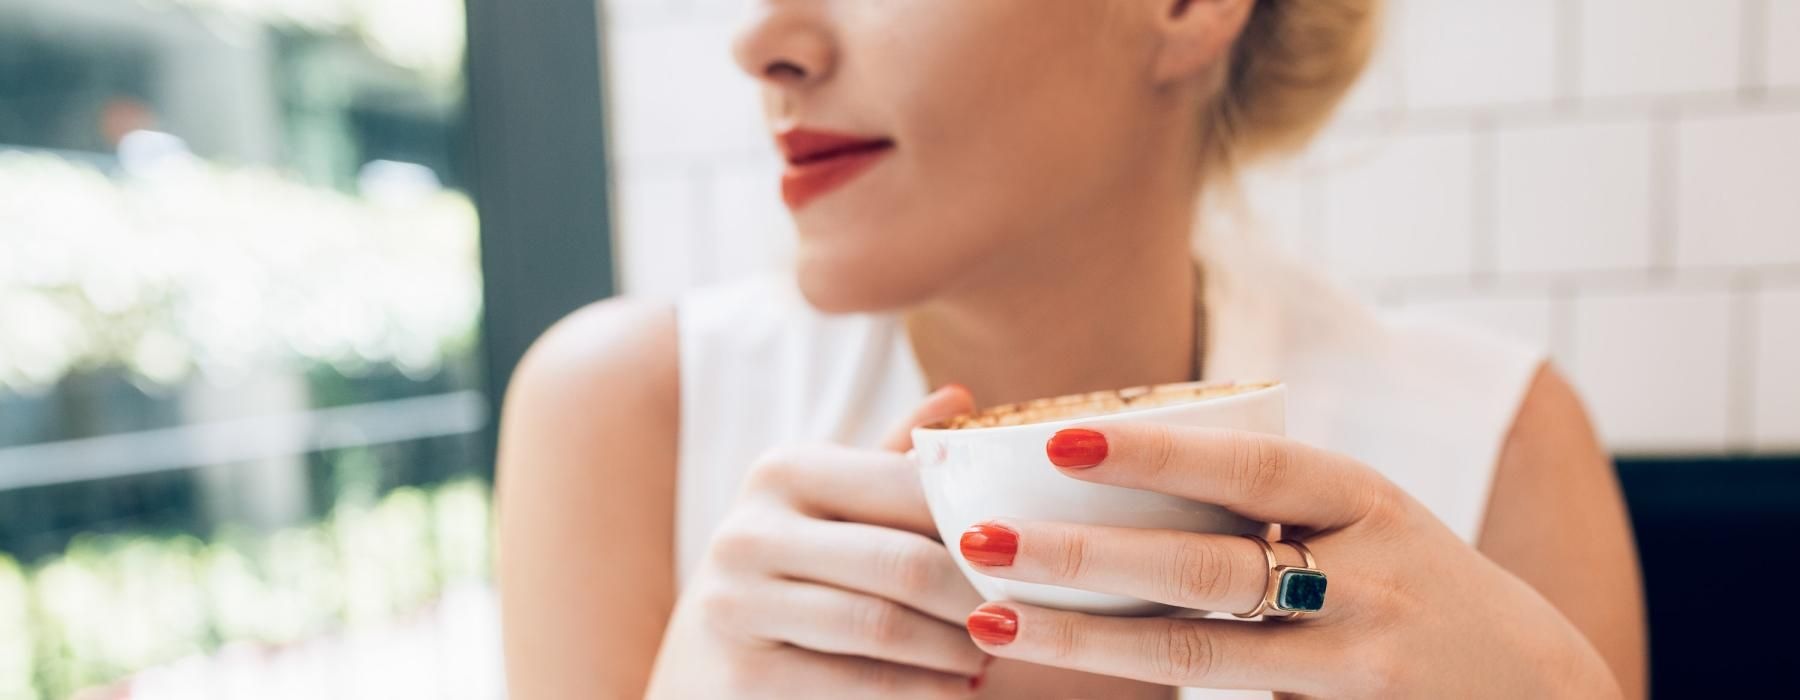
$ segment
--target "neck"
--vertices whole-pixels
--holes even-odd
[[[1035,237],[1031,249],[990,256],[997,263],[971,272],[966,281],[906,314],[906,324],[916,355],[931,387],[953,382],[968,386],[982,407],[1071,393],[1195,379],[1196,344],[1195,272],[1189,237],[1193,217],[1192,198],[1140,188],[1138,197],[1115,199],[1120,205],[1081,225]],[[1163,202],[1169,206],[1147,206],[1147,200]]]

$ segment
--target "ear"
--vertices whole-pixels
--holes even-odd
[[[1155,78],[1159,83],[1184,82],[1204,75],[1226,57],[1228,51],[1246,23],[1258,0],[1153,0],[1161,12],[1157,27],[1161,40],[1154,66]]]

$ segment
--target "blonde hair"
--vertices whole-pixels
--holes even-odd
[[[1205,178],[1228,180],[1245,166],[1298,151],[1322,128],[1369,61],[1381,25],[1382,0],[1256,0],[1252,12],[1225,65],[1222,86],[1202,114]]]

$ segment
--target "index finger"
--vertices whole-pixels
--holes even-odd
[[[1164,493],[1219,506],[1256,520],[1324,529],[1340,528],[1363,519],[1391,486],[1382,476],[1357,461],[1283,437],[1249,432],[1136,423],[1110,423],[1058,431],[1045,449],[1065,474],[1078,479]]]
[[[912,448],[911,431],[915,428],[951,418],[974,410],[973,397],[967,388],[957,384],[949,384],[935,391],[924,399],[910,415],[892,427],[880,443],[881,450],[903,453]]]
[[[903,455],[831,445],[821,445],[769,453],[751,474],[751,491],[760,489],[774,494],[804,514],[812,517],[863,523],[915,532],[935,539],[939,536],[927,506],[915,464]]]

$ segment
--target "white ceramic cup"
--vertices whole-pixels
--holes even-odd
[[[912,434],[925,496],[939,532],[966,576],[984,598],[1107,615],[1158,615],[1176,611],[1173,607],[1129,597],[997,578],[976,572],[964,559],[956,545],[964,531],[979,522],[1008,518],[1211,533],[1260,534],[1267,526],[1211,505],[1159,493],[1080,481],[1061,474],[1047,458],[1046,443],[1053,434],[1067,427],[1118,422],[1140,422],[1192,427],[1210,427],[1280,435],[1285,434],[1285,387],[1277,383],[1237,385],[1185,384],[1046,400],[985,411],[977,417],[1010,414],[1012,425],[987,426],[954,421],[915,429]],[[1083,404],[1097,397],[1143,397],[1145,391],[1178,396],[1182,391],[1201,395],[1143,407]]]

